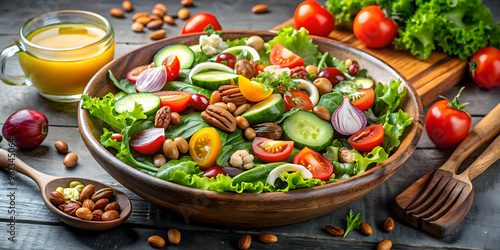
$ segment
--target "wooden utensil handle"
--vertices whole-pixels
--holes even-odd
[[[51,180],[55,178],[55,177],[42,173],[32,168],[25,163],[21,160],[13,153],[11,153],[3,149],[0,149],[0,167],[10,170],[14,170],[27,176],[34,180],[38,185],[41,188],[47,184]]]
[[[498,136],[488,147],[462,174],[460,175],[468,175],[469,179],[472,180],[483,172],[491,166],[495,162],[500,159],[500,136]]]
[[[467,137],[463,140],[455,150],[448,160],[440,169],[447,170],[456,173],[457,169],[459,168],[461,163],[473,152],[486,142],[490,140],[495,136],[500,133],[500,103],[486,115],[469,133]]]

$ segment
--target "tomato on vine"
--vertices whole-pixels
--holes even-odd
[[[459,97],[464,87],[462,87],[456,97],[451,101],[441,96],[445,100],[441,100],[432,105],[426,116],[425,125],[426,131],[430,139],[437,147],[444,148],[449,148],[457,146],[468,134],[471,126],[471,116],[464,108],[468,103],[459,104]]]

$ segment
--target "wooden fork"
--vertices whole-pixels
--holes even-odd
[[[439,168],[434,170],[422,177],[406,189],[395,198],[392,205],[393,209],[397,216],[409,224],[428,232],[435,236],[443,238],[451,234],[467,214],[473,201],[473,189],[470,180],[477,176],[487,169],[493,163],[500,158],[500,137],[497,138],[469,168],[459,175],[455,174],[465,158],[487,141],[491,139],[500,132],[500,103],[491,112],[479,122],[464,140],[456,149],[449,159]]]

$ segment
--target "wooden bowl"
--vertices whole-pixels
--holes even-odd
[[[102,133],[103,122],[89,115],[88,110],[79,109],[79,128],[85,143],[93,156],[106,171],[124,186],[145,199],[191,219],[213,224],[232,227],[267,227],[288,224],[306,220],[329,213],[362,197],[388,178],[405,162],[415,149],[422,133],[423,123],[423,107],[415,90],[402,75],[385,63],[373,56],[364,52],[326,38],[312,37],[322,52],[328,51],[340,60],[351,59],[357,61],[377,81],[387,83],[392,79],[401,79],[409,89],[407,97],[399,106],[413,118],[412,124],[406,129],[405,137],[398,149],[383,163],[365,172],[342,181],[321,186],[281,193],[222,193],[196,189],[161,180],[141,172],[123,163],[98,142]],[[110,92],[119,92],[108,77],[108,70],[111,70],[117,79],[124,79],[128,71],[137,66],[150,63],[156,52],[167,45],[180,44],[192,45],[198,43],[199,34],[174,37],[152,43],[130,52],[109,63],[93,77],[83,93],[93,97],[101,97]],[[272,39],[276,34],[262,31],[225,31],[221,34],[224,40],[259,35],[265,40]]]

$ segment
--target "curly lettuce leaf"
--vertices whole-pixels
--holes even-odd
[[[365,155],[360,154],[357,150],[353,150],[354,154],[354,158],[356,162],[356,174],[359,174],[364,172],[370,167],[375,166],[381,163],[386,160],[389,156],[388,152],[385,151],[383,147],[379,146],[375,147],[372,151]]]
[[[408,91],[406,87],[400,86],[403,84],[399,78],[398,81],[391,80],[390,84],[386,84],[378,83],[374,90],[375,94],[374,104],[371,108],[376,116],[380,116],[384,114],[394,112],[398,107],[402,99],[407,93]],[[399,92],[401,89],[402,88],[402,92]]]
[[[277,43],[282,45],[293,52],[299,56],[304,60],[305,64],[314,64],[321,57],[321,53],[318,50],[318,45],[313,44],[312,38],[308,37],[308,31],[304,28],[297,30],[290,26],[287,26],[278,31],[278,35],[266,43],[265,44],[265,48],[268,55]]]
[[[384,136],[382,146],[386,151],[389,154],[395,147],[399,146],[401,142],[400,139],[403,134],[406,127],[411,125],[412,119],[409,115],[401,110],[397,111],[399,112],[394,113],[390,113],[383,116],[379,118],[383,125],[384,131]]]

